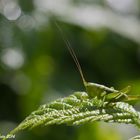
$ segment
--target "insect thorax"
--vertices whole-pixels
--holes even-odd
[[[103,85],[98,84],[94,83],[89,83],[89,82],[85,84],[86,89],[89,96],[93,98],[94,97],[96,96],[99,97],[104,93],[108,94],[109,93],[118,92],[118,91],[112,88],[109,88]]]

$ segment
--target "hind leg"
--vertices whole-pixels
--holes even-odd
[[[128,98],[128,97],[125,93],[119,92],[118,94],[111,99],[109,101],[107,104],[107,105],[113,102],[116,102],[121,101]]]

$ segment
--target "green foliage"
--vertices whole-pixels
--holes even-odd
[[[140,140],[140,135],[136,136],[130,139],[131,140]]]
[[[86,92],[75,92],[75,93],[67,97],[55,100],[49,104],[41,105],[37,110],[33,112],[22,122],[13,130],[8,134],[12,135],[15,134],[20,131],[22,130],[31,129],[40,126],[46,126],[56,124],[60,125],[61,124],[74,125],[78,125],[96,121],[113,122],[120,123],[133,124],[139,128],[140,128],[140,113],[136,111],[133,107],[127,103],[123,102],[114,102],[109,103],[99,99],[97,97],[93,98],[90,98]],[[7,139],[2,139],[5,140]]]
[[[1,10],[0,15],[0,86],[0,130],[1,136],[5,136],[12,128],[29,114],[37,108],[40,104],[44,104],[51,100],[66,96],[69,90],[73,89],[76,91],[82,90],[81,80],[77,71],[61,37],[53,22],[52,18],[55,17],[60,21],[60,25],[75,51],[82,67],[85,76],[87,80],[106,85],[109,87],[113,86],[117,89],[121,89],[127,85],[131,85],[132,86],[130,102],[134,99],[135,95],[139,95],[140,91],[140,35],[139,27],[140,23],[140,9],[137,2],[138,0],[131,2],[125,0],[126,4],[123,4],[124,8],[118,9],[119,2],[117,3],[110,1],[103,2],[95,1],[74,0],[69,3],[65,2],[63,4],[58,0],[54,1],[50,0],[43,1],[36,0],[27,1],[29,0],[8,1],[0,0]],[[94,140],[116,140],[125,139],[133,136],[136,132],[132,131],[128,125],[128,130],[129,136],[125,135],[123,127],[121,127],[122,132],[117,129],[120,125],[116,127],[108,125],[108,129],[104,127],[104,123],[96,123],[97,125],[90,123],[77,127],[73,126],[72,122],[62,122],[71,125],[71,127],[65,125],[54,125],[40,129],[34,129],[31,131],[26,132],[15,138],[18,140],[29,139],[38,140],[42,139],[53,140],[66,140]],[[16,16],[19,10],[21,10],[21,15],[14,21],[9,19],[9,15],[11,17]],[[61,119],[58,113],[58,117],[50,116],[50,123],[57,118]],[[88,111],[96,111],[97,107],[91,107]],[[105,101],[115,97],[109,94]],[[68,111],[65,107],[61,111],[56,108],[57,112]],[[39,124],[40,120],[38,118],[37,122],[38,126],[44,126],[44,124]],[[30,128],[36,124],[32,122],[28,128]],[[64,116],[70,118],[70,114],[63,114]],[[50,110],[46,114],[50,113],[54,114],[55,112]],[[137,104],[137,109],[140,110],[140,104]],[[80,110],[79,112],[84,114],[86,111]],[[72,105],[71,109],[79,108]],[[45,111],[40,117],[45,116]],[[111,108],[111,104],[105,105]],[[22,58],[23,62],[17,61]],[[104,109],[102,105],[101,105],[100,110]],[[50,108],[47,104],[45,108]],[[98,101],[102,104],[105,104],[101,101]],[[118,100],[121,101],[125,102],[125,100]],[[113,7],[110,6],[114,3]],[[49,1],[52,3],[47,3]],[[33,118],[35,118],[32,113]]]

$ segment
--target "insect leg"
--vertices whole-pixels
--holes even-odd
[[[112,102],[116,102],[121,101],[128,98],[128,97],[125,93],[119,92],[117,95],[110,100],[108,101],[107,105],[111,103]]]

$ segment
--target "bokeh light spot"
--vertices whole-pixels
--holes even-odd
[[[10,68],[14,69],[18,69],[19,68],[23,65],[24,61],[24,56],[22,51],[18,49],[13,49],[9,48],[5,50],[4,49],[1,56],[1,60],[4,64]]]
[[[19,18],[21,14],[21,10],[19,6],[15,3],[11,1],[8,2],[10,3],[6,3],[5,7],[4,5],[3,13],[5,17],[9,20],[15,20]]]

